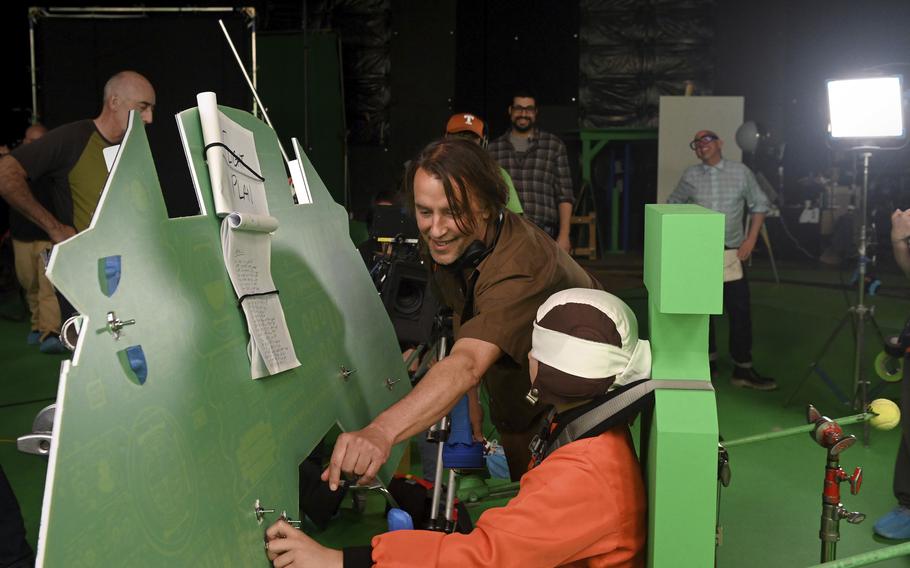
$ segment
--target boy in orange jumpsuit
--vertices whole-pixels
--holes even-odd
[[[556,566],[643,567],[646,532],[646,511],[644,483],[626,423],[622,423],[598,433],[596,427],[585,436],[555,449],[521,478],[519,494],[504,507],[484,511],[470,535],[419,530],[400,530],[375,536],[370,547],[340,551],[323,547],[282,520],[267,529],[267,554],[275,567],[432,566],[552,567]],[[548,428],[552,440],[570,422],[603,401],[609,388],[650,376],[650,348],[648,342],[638,339],[637,321],[631,309],[617,297],[599,290],[571,289],[554,294],[538,309],[529,358],[532,388],[528,395],[555,405],[557,411]]]

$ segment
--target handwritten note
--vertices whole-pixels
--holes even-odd
[[[221,231],[224,262],[246,318],[250,339],[248,347],[252,378],[257,379],[299,366],[280,301],[278,292],[271,276],[270,263],[271,232],[278,228],[277,220],[268,216],[245,215],[234,213],[222,219]]]
[[[256,151],[255,140],[253,133],[233,121],[218,109],[215,93],[208,92],[197,95],[207,162],[212,188],[216,212],[220,217],[235,212],[242,212],[258,214],[269,214],[262,171]]]
[[[216,212],[222,218],[221,235],[224,263],[245,316],[250,337],[248,348],[252,378],[257,379],[299,366],[278,294],[271,276],[271,234],[279,228],[279,220],[269,215],[264,179],[257,152],[253,133],[230,119],[219,110],[215,93],[199,93],[197,97],[206,155]],[[276,180],[286,185],[286,179]]]

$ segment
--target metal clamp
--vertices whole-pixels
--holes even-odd
[[[116,341],[120,338],[120,332],[123,327],[129,325],[136,325],[136,319],[121,320],[116,316],[115,312],[112,311],[107,313],[106,319],[108,330]]]
[[[34,420],[31,433],[17,438],[17,447],[19,451],[41,456],[48,456],[51,447],[54,416],[55,416],[56,404],[51,404],[39,411]]]
[[[387,389],[391,391],[396,383],[400,382],[400,378],[396,379],[388,378],[385,381],[385,385]]]
[[[65,321],[61,326],[60,339],[64,346],[71,351],[75,351],[76,346],[84,321],[84,317],[80,314],[76,314]]]
[[[346,366],[342,365],[340,367],[340,375],[343,380],[347,381],[351,375],[357,372],[356,369],[348,369]]]
[[[262,507],[259,498],[254,503],[254,511],[258,524],[262,524],[265,514],[270,513],[274,513],[276,509],[266,509]]]

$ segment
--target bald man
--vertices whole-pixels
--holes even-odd
[[[132,71],[122,71],[109,79],[104,88],[102,112],[96,118],[77,121],[52,130],[34,143],[20,146],[9,155],[0,159],[0,195],[16,211],[40,228],[53,243],[58,243],[87,227],[98,201],[107,173],[102,151],[106,147],[118,144],[125,134],[130,110],[137,110],[146,124],[152,123],[156,91],[144,76]],[[54,211],[41,201],[39,193],[42,189],[49,192]]]
[[[714,131],[702,130],[697,132],[689,143],[689,147],[701,163],[685,170],[677,186],[667,199],[667,203],[692,203],[725,214],[725,242],[723,304],[729,318],[729,350],[733,365],[731,383],[736,386],[765,391],[777,389],[777,385],[773,378],[763,376],[755,370],[752,360],[752,329],[749,285],[742,264],[752,253],[769,206],[769,201],[760,188],[752,172],[742,163],[725,159],[722,154],[723,141]],[[717,375],[717,350],[712,317],[709,329],[709,359],[712,378]],[[743,231],[743,217],[746,209],[751,216],[748,234]]]
[[[146,78],[133,71],[122,71],[111,77],[105,84],[101,112],[96,118],[76,121],[56,128],[30,143],[24,143],[9,154],[0,158],[0,195],[10,206],[10,227],[17,264],[23,262],[43,271],[42,255],[52,246],[89,227],[108,173],[103,154],[105,148],[120,143],[126,131],[130,111],[135,110],[140,114],[144,123],[151,124],[156,99],[154,88]],[[33,321],[33,329],[28,338],[28,343],[40,343],[42,352],[62,352],[63,348],[58,337],[61,316],[57,315],[57,326]],[[43,294],[46,304],[51,305],[52,292]]]
[[[36,123],[31,125],[26,130],[22,142],[23,145],[32,143],[45,135],[49,131],[42,123]]]

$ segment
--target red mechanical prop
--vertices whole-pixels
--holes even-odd
[[[810,435],[818,444],[827,450],[827,457],[822,496],[822,508],[820,536],[821,542],[821,562],[827,562],[836,559],[836,544],[839,539],[839,520],[845,519],[852,524],[858,524],[866,518],[864,513],[848,511],[841,503],[840,483],[848,481],[853,495],[858,494],[862,484],[862,468],[857,466],[851,476],[839,465],[839,455],[855,443],[856,439],[854,435],[844,435],[842,428],[833,420],[820,414],[813,406],[809,405],[807,415],[808,422],[816,425]]]

